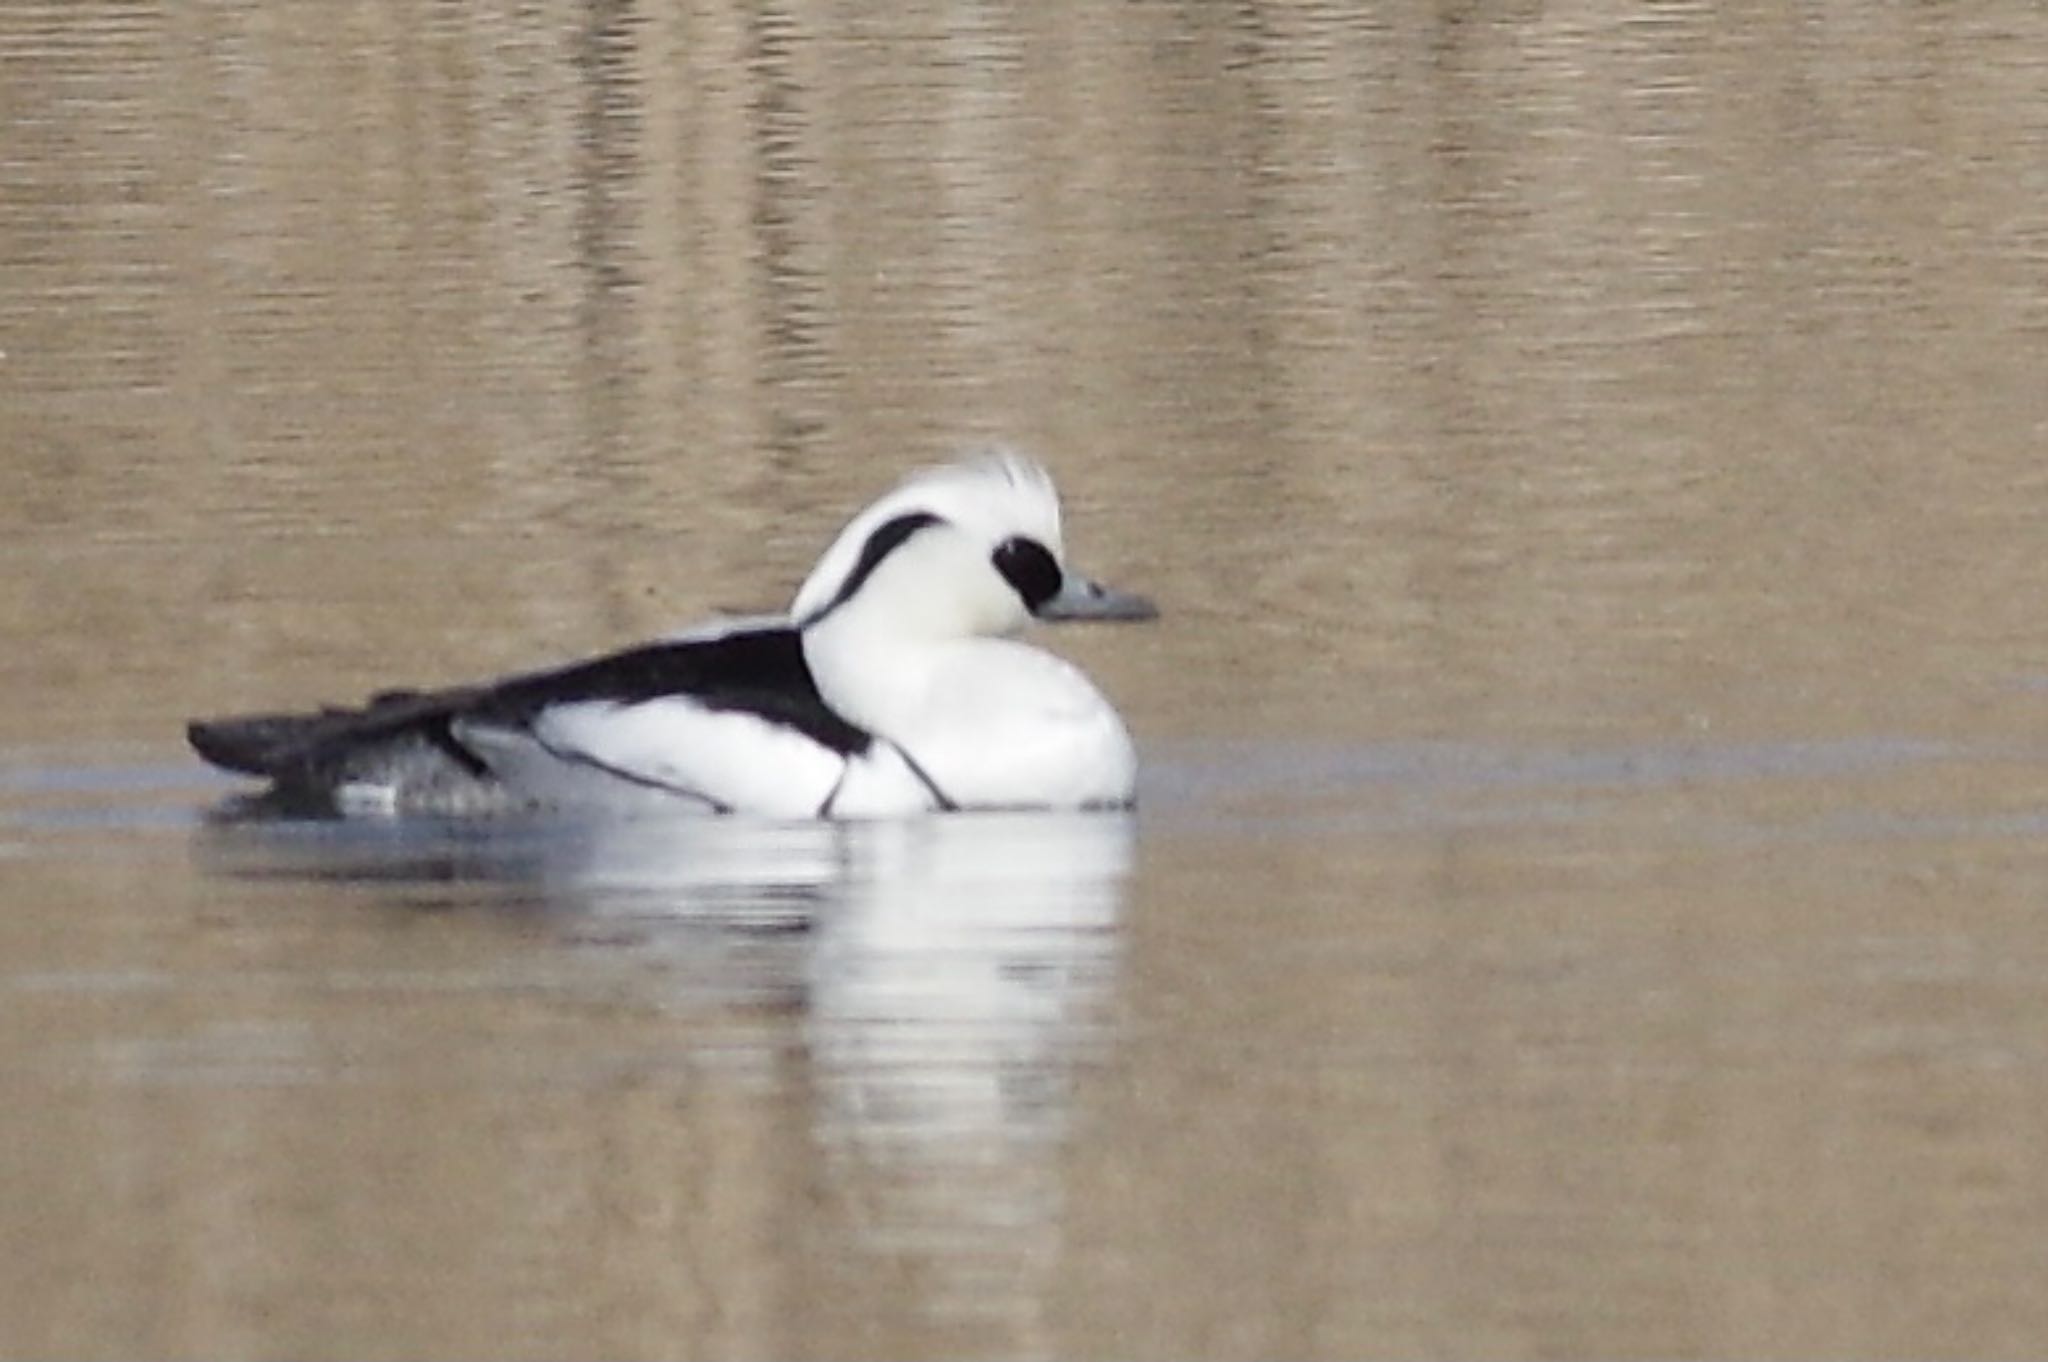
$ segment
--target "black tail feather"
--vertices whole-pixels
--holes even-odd
[[[482,763],[453,737],[448,724],[480,694],[476,688],[459,688],[435,692],[386,692],[359,709],[329,708],[310,712],[245,715],[189,722],[186,731],[189,744],[205,761],[228,770],[283,781],[318,779],[368,747],[410,737],[424,738],[473,774],[482,774]]]
[[[223,769],[257,776],[276,776],[290,764],[291,754],[302,750],[310,728],[319,721],[316,715],[258,715],[189,722],[185,731],[189,744],[204,760]]]

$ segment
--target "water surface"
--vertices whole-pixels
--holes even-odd
[[[509,13],[385,0],[350,7],[0,0],[0,1257],[0,1351],[30,1355],[1980,1355],[2030,1352],[2046,1336],[2047,743],[2048,19],[2037,6],[1628,7],[530,4]],[[786,598],[843,517],[908,468],[984,437],[1023,443],[1059,472],[1075,558],[1167,607],[1156,628],[1049,634],[1129,715],[1146,765],[1138,815],[820,828],[731,823],[227,824],[207,816],[228,790],[180,749],[187,714],[334,700],[538,664]]]

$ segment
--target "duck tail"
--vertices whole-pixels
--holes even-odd
[[[205,761],[224,769],[283,782],[330,779],[337,771],[381,751],[422,741],[471,775],[483,774],[483,762],[454,738],[450,724],[479,694],[475,689],[465,688],[433,692],[393,691],[382,693],[360,708],[327,707],[317,711],[256,714],[191,721],[185,730],[189,744]]]
[[[186,727],[186,739],[195,752],[210,764],[228,771],[257,776],[276,777],[291,768],[316,742],[323,729],[321,714],[265,714],[190,721]]]

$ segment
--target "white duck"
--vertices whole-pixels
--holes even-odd
[[[1132,803],[1137,761],[1124,723],[1088,679],[1068,662],[1008,637],[1032,619],[1138,620],[1156,615],[1148,600],[1105,588],[1064,568],[1058,494],[1039,464],[1000,452],[915,474],[858,515],[837,537],[797,593],[788,618],[728,621],[571,665],[445,690],[383,692],[361,708],[227,718],[188,725],[191,745],[214,765],[270,779],[262,808],[455,813],[645,801],[695,811],[790,817],[881,817],[980,808],[1111,809]]]

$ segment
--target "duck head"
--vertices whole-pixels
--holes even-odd
[[[1059,501],[1051,479],[1040,464],[1009,451],[999,451],[914,474],[856,516],[823,555],[794,598],[790,617],[804,631],[851,614],[859,616],[862,629],[931,640],[1011,635],[1034,619],[1128,621],[1155,619],[1157,610],[1148,599],[1102,585],[1065,564]]]

